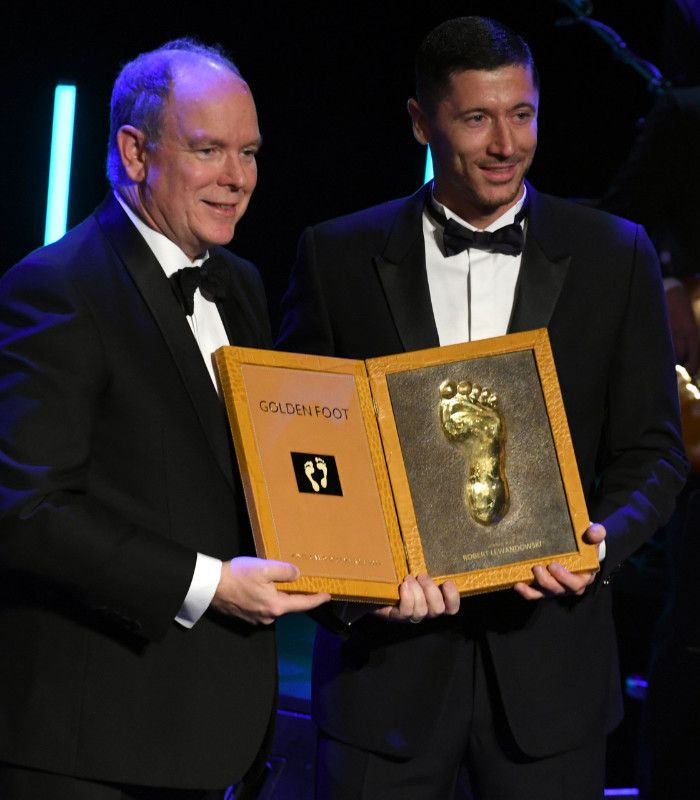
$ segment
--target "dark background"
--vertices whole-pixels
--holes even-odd
[[[105,194],[104,161],[110,88],[119,66],[137,54],[185,33],[223,45],[237,62],[256,99],[265,144],[259,158],[259,184],[246,218],[236,232],[233,249],[257,263],[266,281],[273,317],[293,259],[297,237],[305,225],[415,191],[422,181],[425,154],[413,139],[405,106],[413,85],[412,58],[418,43],[428,30],[445,18],[471,13],[488,14],[514,27],[530,41],[542,78],[539,151],[530,177],[540,189],[564,196],[599,197],[630,146],[637,118],[647,112],[652,99],[642,78],[612,56],[607,46],[584,26],[556,27],[556,20],[571,15],[566,5],[556,0],[460,2],[434,0],[413,11],[407,2],[229,2],[193,0],[188,3],[122,2],[102,7],[87,3],[45,4],[19,1],[3,11],[2,148],[3,173],[1,271],[42,243],[54,87],[59,80],[78,84],[69,227],[87,215]],[[634,51],[655,61],[660,55],[663,1],[595,0],[593,16],[615,28]]]

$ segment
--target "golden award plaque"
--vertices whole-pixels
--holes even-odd
[[[215,355],[259,556],[293,562],[303,574],[295,583],[279,585],[287,591],[328,591],[337,599],[390,603],[398,600],[398,587],[405,574],[427,572],[439,583],[451,578],[462,595],[490,591],[533,580],[532,566],[555,559],[573,572],[598,569],[597,549],[581,539],[589,523],[546,329],[380,358],[365,362],[224,346]]]

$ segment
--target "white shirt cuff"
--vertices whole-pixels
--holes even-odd
[[[605,539],[598,544],[598,559],[600,563],[605,559],[606,553],[606,544]]]
[[[222,561],[198,552],[196,564],[190,586],[182,606],[174,620],[186,628],[193,627],[209,606],[218,586],[221,576]]]

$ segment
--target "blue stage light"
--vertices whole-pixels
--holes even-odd
[[[639,797],[639,790],[636,788],[609,788],[605,789],[604,796],[607,797]]]
[[[60,238],[66,232],[74,121],[76,94],[76,87],[71,85],[58,85],[55,91],[51,149],[49,173],[45,235],[44,244],[48,244]]]
[[[433,179],[434,175],[432,157],[429,145],[426,149],[426,162],[424,180],[424,184]]]

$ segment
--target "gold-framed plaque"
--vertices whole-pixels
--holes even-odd
[[[532,566],[556,560],[571,571],[598,570],[597,547],[584,542],[582,536],[590,524],[546,328],[479,341],[368,360],[367,367],[410,572],[427,572],[439,583],[451,578],[462,595],[489,591],[533,580]]]
[[[398,586],[406,574],[428,573],[439,583],[453,579],[462,595],[495,590],[533,580],[532,566],[557,561],[573,572],[598,569],[597,548],[582,541],[589,522],[547,333],[544,329],[490,339],[361,361],[233,347],[220,348],[215,355],[259,556],[293,562],[302,570],[300,580],[279,586],[288,591],[328,591],[337,599],[390,603],[398,601]]]

